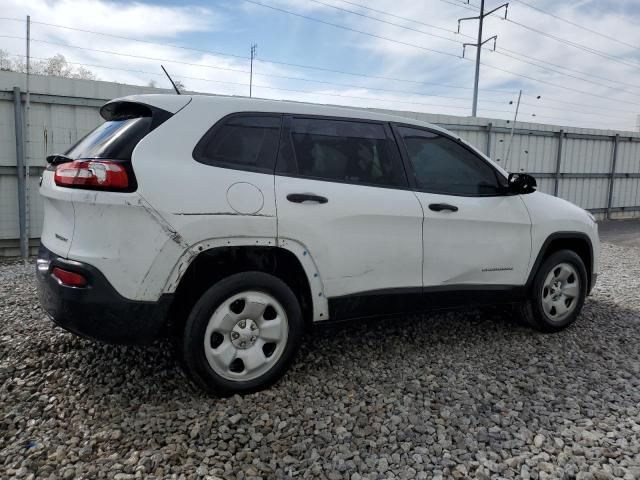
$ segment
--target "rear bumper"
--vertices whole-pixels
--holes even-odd
[[[173,295],[164,295],[156,302],[134,301],[121,296],[98,269],[88,264],[61,258],[41,245],[39,252],[36,271],[40,303],[55,323],[75,334],[113,344],[146,344],[166,334],[167,316]],[[55,266],[84,275],[88,282],[86,287],[79,288],[62,285],[51,273]]]

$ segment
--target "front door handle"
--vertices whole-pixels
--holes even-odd
[[[301,193],[293,193],[288,195],[287,194],[287,198],[290,202],[297,203],[302,203],[306,201],[315,202],[315,203],[324,204],[328,202],[328,200],[326,197],[313,194]]]
[[[452,212],[454,212],[458,211],[458,207],[456,206],[444,203],[437,203],[435,204],[429,204],[429,209],[433,211],[439,212],[441,211],[448,210]]]

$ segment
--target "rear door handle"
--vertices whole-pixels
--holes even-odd
[[[429,204],[429,209],[433,211],[439,212],[441,211],[448,210],[452,212],[454,212],[458,211],[458,207],[456,206],[444,203],[436,203],[434,204]]]
[[[302,203],[306,201],[315,202],[315,203],[324,204],[328,202],[328,200],[326,197],[313,194],[301,193],[293,193],[287,195],[287,199],[291,202],[296,203]]]

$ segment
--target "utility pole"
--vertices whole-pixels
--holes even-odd
[[[521,102],[522,90],[520,88],[513,120],[511,125],[509,141],[505,158],[504,167],[506,169],[508,168],[508,164],[511,150],[515,127],[519,110],[519,106]],[[542,96],[537,95],[535,100],[540,100]],[[510,106],[514,101],[509,101]],[[533,112],[532,116],[537,116]]]
[[[508,147],[507,148],[506,156],[505,157],[504,168],[507,169],[511,148],[514,134],[515,124],[517,119],[519,108],[522,92],[520,88],[517,102],[514,116],[511,128]]]
[[[29,136],[30,136],[30,46],[30,15],[27,15],[26,28],[26,80],[25,107],[24,122],[26,127],[23,139],[24,143],[24,177],[25,179],[24,185],[25,224],[25,233],[22,248],[21,250],[25,251],[28,258],[29,253],[30,233],[30,204],[29,200],[30,174],[29,159],[30,149],[28,148],[30,144]],[[27,257],[23,261],[27,262]]]
[[[256,58],[257,43],[256,45],[255,43],[251,45],[250,54],[250,59],[251,57],[250,64],[250,86],[249,84],[250,90],[249,88],[250,99],[252,96],[252,87],[253,63],[255,56]]]
[[[483,40],[483,26],[484,18],[490,15],[496,11],[504,7],[505,9],[504,18],[507,19],[508,3],[503,4],[490,11],[485,13],[484,8],[484,0],[481,0],[480,7],[480,12],[479,16],[462,18],[458,19],[458,33],[460,33],[460,26],[462,21],[467,20],[478,20],[478,30],[477,43],[463,43],[463,56],[464,58],[466,46],[476,46],[476,52],[475,70],[474,89],[472,111],[472,116],[476,118],[477,110],[478,92],[480,68],[481,49],[485,43],[492,40],[494,41],[493,50],[495,51],[497,35],[491,37]]]

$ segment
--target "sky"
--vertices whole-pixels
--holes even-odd
[[[142,85],[154,81],[158,87],[171,87],[160,67],[160,63],[190,91],[235,95],[249,95],[250,46],[257,43],[257,56],[253,64],[252,94],[256,97],[467,116],[471,115],[476,48],[468,45],[463,59],[463,43],[476,43],[478,21],[464,20],[457,34],[458,18],[478,16],[480,0],[350,0],[202,0],[125,2],[105,0],[4,0],[0,16],[0,47],[13,55],[25,55],[25,17],[31,15],[31,54],[36,60],[61,54],[75,66],[85,66],[101,80]],[[640,3],[635,0],[510,0],[506,21],[503,7],[484,20],[484,39],[497,35],[495,52],[492,39],[482,47],[478,116],[512,120],[519,89],[523,89],[518,121],[635,131],[640,107]],[[486,12],[501,5],[499,1],[487,0]]]

